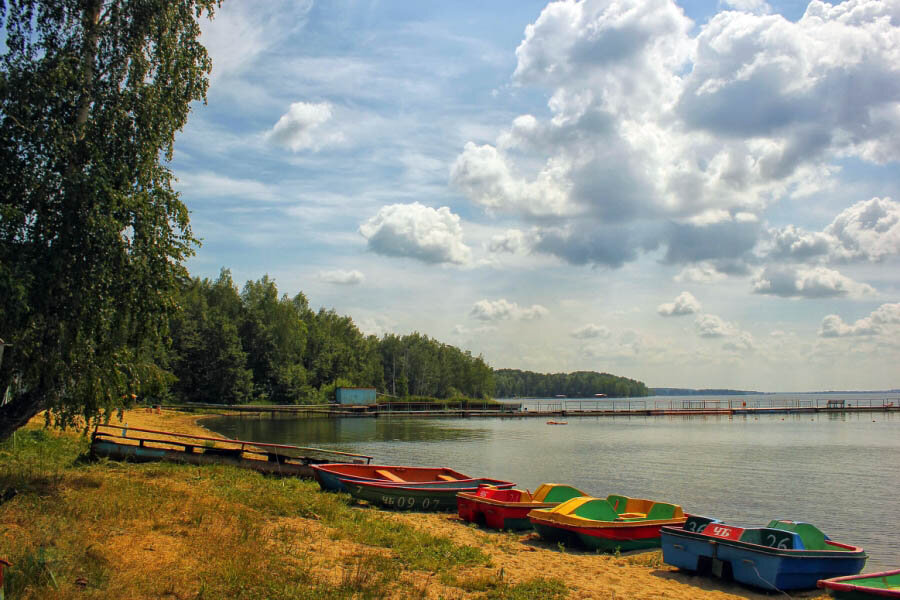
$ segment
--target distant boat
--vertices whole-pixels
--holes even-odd
[[[600,398],[607,397],[607,395],[603,393],[596,393],[598,394],[594,394],[594,397]]]
[[[566,398],[566,395],[558,394],[554,396],[557,398]]]
[[[565,421],[561,421],[549,420],[545,424],[552,425],[565,425],[569,424]]]

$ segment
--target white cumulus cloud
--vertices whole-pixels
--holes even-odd
[[[784,297],[817,298],[848,296],[864,296],[873,294],[876,290],[867,284],[857,282],[843,275],[837,271],[824,267],[815,267],[811,268],[783,266],[768,266],[753,280],[753,293],[773,295]]]
[[[376,253],[389,256],[414,258],[426,263],[443,263],[466,264],[471,260],[471,249],[463,243],[462,227],[459,216],[452,213],[448,207],[434,209],[416,202],[411,204],[395,204],[382,207],[377,214],[360,226],[359,231],[368,241],[368,247]]]
[[[727,279],[727,274],[721,272],[712,265],[708,263],[700,263],[696,265],[686,267],[679,272],[673,279],[677,282],[682,283],[711,283]]]
[[[525,234],[521,231],[516,229],[510,229],[501,234],[492,236],[489,246],[489,251],[497,253],[510,253],[515,254],[525,251],[528,247]]]
[[[665,316],[680,316],[698,313],[702,307],[700,303],[690,292],[684,291],[672,302],[659,305],[657,309],[658,314]]]
[[[539,319],[549,314],[549,310],[540,305],[536,304],[529,307],[520,307],[517,303],[508,301],[504,299],[500,299],[493,301],[484,299],[475,303],[469,315],[482,321],[519,320],[532,320]]]
[[[750,264],[756,244],[768,233],[760,221],[767,208],[784,197],[820,188],[848,157],[882,165],[900,159],[900,30],[896,1],[856,0],[835,5],[813,1],[801,19],[792,21],[775,14],[763,0],[722,0],[727,9],[697,27],[670,0],[585,0],[581,2],[551,2],[528,28],[516,52],[515,85],[537,87],[547,92],[549,116],[520,115],[491,143],[467,142],[451,170],[451,182],[475,204],[490,212],[506,212],[535,223],[533,251],[554,255],[570,263],[618,267],[662,246],[666,262],[687,265],[723,261]],[[824,249],[842,248],[847,257],[877,259],[897,251],[893,206],[884,201],[856,209],[823,233],[784,230],[772,241],[773,250],[795,261],[825,259]],[[616,237],[615,245],[596,240],[599,233]]]
[[[333,115],[332,106],[328,103],[316,103],[296,102],[291,105],[287,113],[283,115],[267,134],[267,138],[275,144],[286,147],[295,152],[303,150],[317,150],[326,145],[341,141],[344,137],[340,132],[329,129],[326,125],[331,120]]]
[[[832,314],[824,317],[818,333],[822,337],[872,336],[892,332],[896,333],[897,327],[900,323],[900,302],[882,305],[866,317],[860,319],[851,324],[846,324],[839,315]]]
[[[709,338],[725,337],[737,334],[739,330],[734,324],[726,321],[717,315],[709,314],[699,314],[695,320],[695,325],[699,336]]]
[[[858,202],[840,213],[825,230],[826,234],[836,239],[836,248],[834,252],[837,258],[877,261],[886,257],[900,255],[900,203],[888,198],[875,198],[865,201]]]
[[[361,283],[365,280],[363,274],[357,270],[339,270],[320,271],[318,275],[319,280],[328,283],[343,285],[356,285]]]

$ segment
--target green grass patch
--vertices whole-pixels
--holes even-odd
[[[652,568],[659,568],[662,564],[662,553],[661,549],[656,551],[644,552],[627,556],[620,558],[629,564]]]
[[[229,467],[204,469],[204,479],[213,486],[210,490],[229,502],[243,504],[276,516],[298,516],[317,520],[334,529],[337,537],[376,547],[390,548],[395,551],[400,562],[407,568],[438,572],[448,569],[489,563],[489,557],[477,547],[456,544],[446,538],[435,536],[382,516],[377,512],[350,506],[348,495],[320,492],[316,483],[292,478],[277,479]]]
[[[504,579],[503,568],[497,572],[468,577],[460,577],[453,573],[446,573],[441,576],[441,582],[445,585],[459,588],[468,592],[478,592],[483,593],[483,598],[494,600],[554,600],[566,598],[568,594],[568,590],[562,582],[556,579],[538,578],[516,584],[511,584]]]
[[[27,427],[0,445],[0,556],[14,563],[5,573],[6,598],[38,599],[47,597],[89,599],[115,596],[141,598],[176,597],[199,599],[227,598],[287,600],[397,597],[398,581],[408,569],[442,574],[463,567],[486,565],[491,561],[482,550],[436,536],[372,510],[353,506],[346,494],[322,493],[315,483],[294,478],[276,478],[229,466],[196,466],[160,462],[139,464],[84,460],[90,445],[86,438]],[[327,527],[336,545],[346,540],[372,547],[372,551],[334,565],[341,572],[341,581],[328,583],[312,576],[309,534],[288,519],[297,517],[316,520]],[[428,586],[403,588],[405,597],[424,597]]]

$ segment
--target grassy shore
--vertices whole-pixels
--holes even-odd
[[[660,563],[658,552],[619,557],[576,553],[541,543],[534,535],[489,532],[466,526],[452,515],[392,513],[355,505],[347,495],[321,493],[315,483],[292,478],[274,478],[228,466],[195,466],[159,463],[137,464],[87,460],[88,440],[76,433],[51,431],[34,424],[0,446],[0,557],[13,562],[5,577],[6,598],[147,598],[198,599],[465,598],[509,599],[600,598],[765,598],[707,580],[683,581]],[[187,416],[157,417],[133,411],[125,417],[132,427],[147,426],[189,433],[200,430]]]

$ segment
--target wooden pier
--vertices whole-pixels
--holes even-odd
[[[165,406],[166,409],[193,411],[203,410],[237,412],[243,414],[297,417],[361,417],[365,418],[394,417],[454,417],[458,418],[499,417],[507,418],[600,416],[743,415],[778,414],[900,412],[900,397],[892,398],[854,400],[799,397],[779,404],[763,404],[758,399],[749,401],[736,396],[732,399],[681,398],[649,400],[645,398],[599,399],[544,399],[527,406],[523,403],[506,403],[499,406],[495,403],[471,403],[462,407],[445,407],[436,404],[416,403],[390,403],[355,406],[330,404],[304,405],[234,405],[192,404],[181,406]]]
[[[91,436],[91,456],[95,458],[106,458],[139,462],[162,461],[196,464],[228,464],[269,474],[306,477],[312,478],[314,474],[311,464],[342,462],[369,464],[371,456],[322,449],[210,437],[139,428],[132,428],[125,425],[99,425]]]

